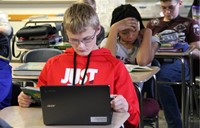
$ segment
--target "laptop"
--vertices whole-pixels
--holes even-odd
[[[84,86],[41,86],[40,88],[41,96],[41,100],[43,119],[45,125],[106,125],[111,124],[112,116],[112,111],[110,103],[110,90],[108,84],[106,87],[105,85],[91,86],[86,85]]]

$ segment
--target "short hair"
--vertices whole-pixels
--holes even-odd
[[[99,19],[96,12],[95,11],[90,5],[83,3],[75,3],[66,10],[64,16],[64,27],[65,31],[67,30],[73,33],[81,33],[85,31],[86,31],[86,27],[91,27],[96,30],[97,30],[100,24]]]
[[[140,29],[143,29],[144,27],[141,16],[137,9],[133,6],[129,4],[124,4],[126,5],[121,5],[114,9],[112,13],[112,17],[110,26],[111,26],[115,23],[119,21],[128,17],[132,17],[136,19],[140,22]]]
[[[96,1],[94,0],[78,0],[78,2],[80,2],[88,4],[93,7],[94,10],[96,10]]]

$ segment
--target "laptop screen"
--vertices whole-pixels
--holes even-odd
[[[94,124],[111,124],[112,112],[110,102],[110,91],[109,86],[96,85],[94,86],[44,86],[40,87],[41,95],[41,100],[44,124],[49,125],[87,125]]]

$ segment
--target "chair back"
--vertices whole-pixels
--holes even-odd
[[[23,63],[32,62],[45,62],[50,58],[52,57],[60,54],[64,52],[63,51],[58,49],[50,48],[42,48],[38,49],[35,49],[31,50],[26,53],[25,54],[23,57]]]
[[[10,49],[9,44],[9,40],[7,36],[3,34],[0,34],[0,58],[7,60],[9,60],[10,56],[9,58]]]

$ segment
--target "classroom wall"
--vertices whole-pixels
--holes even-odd
[[[10,22],[14,29],[14,34],[21,28],[23,27],[26,22],[24,21],[18,20],[19,18],[23,19],[22,15],[23,16],[40,15],[58,15],[64,13],[67,8],[77,0],[50,0],[46,1],[38,0],[20,0],[22,1],[14,0],[0,0],[0,9],[5,12],[10,16],[16,16],[14,17],[15,18],[11,17]],[[149,19],[150,19],[154,17],[158,17],[160,15],[160,11],[159,0],[96,0],[97,8],[97,12],[101,22],[102,26],[104,26],[106,33],[109,31],[110,22],[111,18],[111,14],[114,8],[122,4],[131,4],[137,8],[144,20],[144,22],[145,26]],[[183,16],[187,16],[189,10],[193,0],[184,0],[183,3],[184,4],[181,8],[181,15]],[[16,53],[18,52],[17,50]],[[15,59],[17,58],[12,58]]]
[[[9,15],[10,14],[25,14],[29,15],[31,14],[35,15],[36,14],[40,15],[49,14],[55,14],[55,15],[63,13],[74,1],[68,3],[54,4],[21,4],[23,5],[17,4],[7,4],[6,6],[0,5],[1,10],[5,12]],[[125,4],[125,0],[96,0],[97,6],[97,12],[99,16],[101,24],[104,26],[106,31],[108,31],[109,25],[109,23],[111,19],[111,13],[113,9],[121,4]],[[20,28],[26,23],[22,21],[15,21],[11,19],[10,18],[10,22],[16,32],[19,28]],[[25,10],[27,11],[24,11]]]
[[[36,15],[34,14],[40,15],[44,15],[52,14],[54,15],[62,13],[73,3],[77,0],[58,0],[57,2],[54,0],[49,0],[49,2],[38,2],[43,0],[21,0],[21,2],[15,2],[19,0],[0,0],[0,9],[5,12],[9,15],[14,14],[29,14]],[[134,5],[138,10],[144,19],[149,20],[147,19],[159,16],[160,10],[159,4],[159,0],[96,0],[97,6],[97,12],[99,16],[101,24],[105,27],[106,33],[109,29],[109,26],[112,12],[115,7],[125,3]],[[181,15],[186,16],[188,12],[193,0],[184,0],[183,3],[184,5],[181,9]],[[10,19],[10,22],[16,32],[18,29],[24,26],[25,22],[21,21],[18,20],[18,21]],[[2,2],[4,1],[7,2],[7,3]]]

